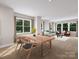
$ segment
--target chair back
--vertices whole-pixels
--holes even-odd
[[[16,42],[18,43],[22,43],[21,39],[22,41],[22,37],[21,36],[17,36],[19,37],[16,37]]]

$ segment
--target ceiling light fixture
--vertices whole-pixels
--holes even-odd
[[[49,0],[50,3],[52,0]]]

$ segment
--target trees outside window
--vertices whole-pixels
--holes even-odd
[[[30,32],[31,26],[31,24],[30,26],[31,21],[20,19],[16,19],[16,33],[21,33]]]
[[[76,23],[70,23],[70,31],[76,31]]]
[[[60,31],[61,33],[61,24],[57,24],[57,31]]]
[[[63,26],[63,31],[66,30],[64,31],[68,31],[68,23],[64,23]]]

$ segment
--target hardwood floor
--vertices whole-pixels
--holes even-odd
[[[32,54],[31,55],[30,59],[79,59],[77,58],[78,54],[77,55],[78,51],[78,39],[76,38],[71,37],[66,40],[65,41],[61,40],[57,40],[57,39],[52,41],[52,47],[49,52],[48,54],[43,57],[40,56],[39,48],[41,47],[38,48],[33,50]],[[22,52],[17,54],[17,49],[15,52],[15,45],[5,48],[1,48],[0,51],[0,59],[25,59],[25,57],[23,55],[26,53],[22,51]]]

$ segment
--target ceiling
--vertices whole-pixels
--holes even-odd
[[[64,18],[74,17],[72,18],[77,17],[78,13],[78,0],[53,0],[50,2],[47,0],[0,0],[0,3],[10,7],[14,9],[14,11],[20,13],[32,16],[43,16],[43,18],[53,19]]]

